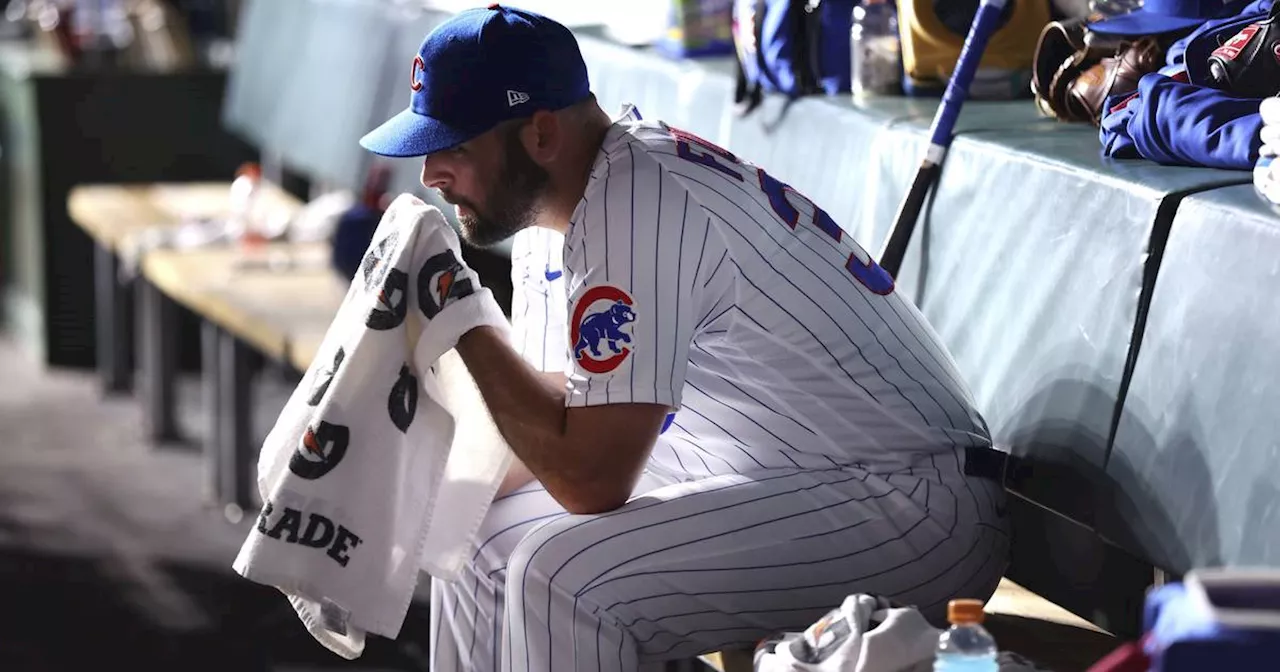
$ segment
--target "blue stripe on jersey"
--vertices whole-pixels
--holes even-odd
[[[875,338],[881,349],[898,364],[898,369],[920,387],[923,392],[939,407],[947,417],[948,423],[955,427],[955,420],[938,399],[918,380],[911,376],[909,372],[884,344],[870,329],[858,312],[843,297],[844,293],[833,287],[825,280],[811,267],[801,262],[786,246],[779,243],[779,249],[797,263],[798,266],[808,271],[813,277],[824,285],[848,307],[850,311]],[[931,424],[928,418],[915,403],[909,395],[902,394],[901,388],[887,378],[875,364],[861,352],[861,348],[849,334],[831,314],[817,302],[810,302],[832,321],[858,352],[863,361],[873,368],[881,379],[893,387],[912,407],[926,424]],[[766,235],[777,242],[774,231],[769,230],[768,222],[763,222],[752,216],[746,209],[739,205],[714,186],[689,175],[680,172],[672,171],[678,177],[688,179],[705,187],[719,194],[736,207],[748,218],[761,228]],[[745,244],[752,248],[765,264],[777,271],[751,240],[733,226],[725,227],[739,235]],[[854,289],[853,293],[862,297],[887,326],[887,322],[873,306],[858,287],[857,280],[846,274],[841,274],[849,284],[850,288]],[[904,345],[904,349],[911,353],[921,365],[940,386],[951,390],[951,385],[943,384],[934,373],[930,372],[914,353],[911,348],[907,348],[899,336],[895,335],[900,344]],[[822,254],[810,246],[801,236],[795,236],[790,239],[797,240],[815,254]],[[778,272],[779,276],[784,278],[803,295],[808,298],[809,294],[802,290],[783,273]],[[739,186],[734,182],[726,180],[725,182],[734,186],[744,193],[748,193],[744,187]],[[963,411],[964,406],[955,395],[952,389],[951,394]],[[962,413],[962,417],[969,421],[968,413]],[[970,426],[977,431],[970,420]],[[739,265],[739,273],[743,271]],[[832,246],[837,244],[831,241]]]
[[[700,393],[707,399],[726,408],[728,410],[740,416],[745,420],[754,425],[774,438],[786,449],[778,448],[779,452],[794,466],[799,466],[796,462],[787,455],[787,450],[801,452],[794,446],[783,438],[767,428],[742,410],[717,399],[696,385],[691,381],[687,381],[686,385],[690,388]]]
[[[834,316],[816,301],[811,300],[812,304],[835,324],[840,333],[844,335],[860,356],[876,373],[881,379],[892,387],[901,396],[908,402],[926,424],[930,424],[929,419],[916,404],[909,395],[904,394],[900,386],[889,379],[881,370],[863,351],[856,341]],[[901,361],[888,349],[877,335],[875,340],[886,356],[893,360],[899,370],[921,389],[945,415],[949,424],[954,425],[954,420],[945,408],[922,383],[918,380],[903,366]],[[814,277],[840,299],[867,332],[872,333],[871,328],[855,309],[843,299],[843,294],[829,284],[810,268],[806,267]],[[758,248],[744,237],[744,242],[760,255]],[[768,261],[764,261],[765,265],[774,268]],[[799,263],[797,259],[787,251],[792,258]],[[861,291],[854,291],[855,294],[862,295]],[[743,274],[743,269],[739,266],[739,272]],[[799,289],[798,285],[791,284]]]
[[[722,531],[702,537],[694,541],[670,545],[638,555],[633,555],[601,572],[584,586],[578,594],[618,580],[654,574],[660,574],[664,572],[642,572],[614,577],[596,583],[603,576],[635,560],[715,538],[810,514],[817,511],[825,511],[852,503],[880,499],[886,496],[901,496],[901,492],[892,488],[885,488],[883,492],[871,495],[847,498],[825,506],[793,512],[788,514],[761,520],[753,520],[750,524],[738,526],[717,525]],[[775,493],[719,507],[698,511],[674,520],[725,512],[734,508],[757,503],[765,500],[788,496],[801,492],[852,481],[865,482],[871,475],[865,472],[856,472],[850,476],[821,481],[816,484]],[[798,564],[819,564],[841,558],[823,558],[798,562],[793,560],[782,563],[754,565],[734,569],[743,570],[769,569],[794,566]],[[628,529],[598,542],[602,543],[612,538],[666,523],[661,522]],[[722,567],[705,569],[689,568],[681,571],[692,573],[723,571]],[[611,609],[622,603],[616,603],[607,609]],[[733,520],[731,515],[725,520]]]
[[[700,418],[709,424],[714,426],[726,437],[731,440],[731,445],[741,452],[754,463],[762,469],[767,468],[759,460],[743,447],[742,442],[723,426],[712,420],[703,413],[688,405],[686,405],[680,410],[689,412]]]
[[[543,325],[549,324],[550,318],[550,308],[549,304],[551,291],[550,284],[555,279],[548,277],[548,292],[542,296],[543,318]],[[547,335],[544,329],[541,338],[541,345],[540,370],[544,372],[547,368],[546,363],[547,339]],[[546,260],[546,267],[549,269],[550,260],[548,251],[548,256]]]
[[[690,470],[685,466],[684,462],[681,458],[679,452],[669,445],[665,446],[675,459],[682,473],[690,473]],[[668,419],[673,418],[672,414],[668,414]],[[668,423],[664,423],[664,428]]]
[[[758,218],[752,215],[736,201],[732,199],[717,187],[701,180],[694,176],[676,171],[671,171],[673,175],[683,179],[687,179],[704,187],[718,194],[744,214],[749,219],[757,225],[768,238],[778,244],[780,250],[789,256],[801,267],[807,270],[820,282],[821,282],[849,308],[851,313],[861,321],[864,327],[868,327],[865,322],[858,313],[844,298],[844,292],[840,292],[819,276],[817,272],[807,265],[802,263],[782,242],[778,240],[779,234],[786,236],[785,232],[778,230],[778,227],[770,226],[771,222],[763,222]],[[926,365],[921,361],[912,348],[906,347],[900,336],[896,335],[896,330],[890,329],[904,349],[911,354],[926,372],[942,387],[948,390],[948,391],[962,411],[961,416],[965,418],[969,423],[971,428],[976,432],[981,432],[972,421],[967,412],[963,412],[967,405],[956,396],[953,386],[956,381],[950,380],[945,383]],[[901,362],[895,357],[880,339],[876,336],[877,342],[887,355],[893,358],[898,365],[900,370],[917,384],[943,412],[947,417],[949,423],[955,426],[955,421],[944,407],[920,381],[912,378],[906,368],[901,366]],[[888,326],[888,322],[880,312],[863,293],[857,280],[848,274],[840,274],[854,291],[852,293],[856,294],[861,297],[871,310]],[[789,236],[785,239],[795,240],[817,255],[823,254],[812,247],[808,242],[805,237],[799,236]],[[741,232],[731,226],[725,227],[732,230],[740,236],[757,254],[761,254],[758,248]],[[843,252],[848,248],[841,247],[839,243],[833,240],[820,236],[813,237],[825,240],[827,244],[833,249]],[[731,180],[723,180],[724,183],[731,185],[745,195],[752,196],[751,192],[745,187]],[[675,156],[675,154],[658,150],[652,150],[654,153]],[[922,418],[928,420],[913,402],[912,405]],[[771,220],[777,218],[773,213],[769,213],[765,216]],[[892,385],[892,383],[881,374],[881,378]],[[848,338],[848,333],[841,328],[842,333]],[[919,340],[914,330],[911,330],[913,335]],[[864,357],[863,360],[870,364],[872,363]],[[936,361],[936,354],[930,353]],[[910,397],[906,395],[902,395],[909,401]],[[877,374],[880,374],[879,368],[872,366],[877,369]],[[830,314],[823,311],[830,318]],[[851,343],[854,341],[850,338]],[[897,316],[901,319],[901,315]],[[858,347],[855,343],[855,348]]]
[[[584,280],[624,284],[645,310],[631,331],[644,356],[632,356],[629,377],[582,376],[573,405],[662,397],[678,403],[684,388],[689,419],[666,434],[672,454],[654,457],[688,473],[707,453],[738,471],[781,461],[805,465],[801,455],[835,464],[846,458],[899,461],[905,469],[916,460],[914,451],[930,452],[956,442],[958,431],[971,443],[985,443],[987,434],[950,357],[903,296],[876,297],[843,267],[851,251],[860,259],[866,254],[808,223],[810,206],[819,220],[823,212],[802,196],[782,196],[805,226],[793,229],[778,224],[782,182],[762,190],[724,176],[732,158],[712,158],[715,166],[680,160],[660,127],[622,123],[611,129],[595,168],[566,244],[566,276],[578,293]],[[691,207],[702,210],[704,235],[691,278],[685,270],[683,248],[697,236],[688,234]],[[777,379],[750,358],[753,352],[787,370]],[[681,203],[680,234],[666,228],[675,226],[674,203]],[[692,364],[694,347],[709,358],[703,367]],[[594,244],[597,251],[574,256],[570,249]],[[743,163],[730,172],[757,170]],[[786,373],[800,373],[789,388]],[[696,342],[700,335],[712,349],[707,351]],[[804,436],[815,437],[814,447],[801,442]],[[699,440],[687,428],[709,435]],[[684,445],[701,445],[702,451],[689,451]],[[648,207],[654,208],[654,224],[649,223]],[[646,244],[655,245],[651,262]],[[665,364],[670,377],[658,377]],[[709,238],[713,223],[719,238]],[[627,228],[610,235],[611,226]]]
[[[678,285],[685,282],[683,275],[683,253],[687,220],[689,195],[686,190],[682,210],[680,234],[680,242],[677,248],[677,275],[676,280]],[[673,329],[672,334],[673,343],[672,348],[673,353],[680,351],[678,340],[680,335],[679,329]],[[676,372],[675,357],[672,357],[670,379],[672,388],[676,387]],[[680,303],[680,292],[676,292],[676,309],[674,314],[678,317],[681,313],[679,309]],[[661,246],[655,246],[655,266],[657,262],[657,256],[656,249]],[[659,202],[661,202],[661,181],[660,179]],[[657,377],[655,371],[655,387]],[[655,388],[655,397],[657,393]]]
[[[801,423],[794,417],[782,415],[773,409],[774,402],[767,404],[751,394],[728,378],[727,377],[719,379],[743,395],[755,402],[761,409],[765,409],[782,419],[788,421],[811,435],[816,435],[813,429],[808,427]],[[715,357],[711,353],[707,351],[696,340],[691,346],[711,357]],[[703,332],[703,334],[711,334],[720,332],[708,330]],[[696,367],[696,364],[691,363],[691,365]]]
[[[716,276],[716,274],[720,269],[722,264],[728,257],[728,251],[726,250],[722,255],[720,259],[704,284],[703,287],[707,287]]]
[[[635,264],[634,256],[636,252],[635,236],[636,226],[635,208],[636,176],[637,172],[634,168],[634,153],[629,143],[627,149],[632,162],[632,168],[630,172],[629,217],[631,224],[629,228],[631,242],[630,246],[629,255],[632,259],[628,265],[630,280],[627,289],[635,288]],[[633,356],[630,369],[631,386],[634,391],[635,385],[635,360]],[[653,310],[653,318],[655,322],[655,334],[657,330],[657,320],[661,311]],[[659,246],[655,244],[655,269],[657,266],[657,250]],[[654,296],[658,295],[655,273],[655,287]],[[655,221],[655,235],[657,235],[658,227],[658,222]],[[656,378],[655,378],[655,399],[657,395]],[[606,277],[610,277],[608,273],[608,268],[606,263]],[[606,220],[606,247],[607,243],[607,218]],[[658,202],[660,207],[661,197],[659,192]],[[608,389],[606,385],[606,401],[608,398]],[[661,180],[659,180],[659,189],[661,189]]]
[[[703,330],[703,327],[714,324],[720,317],[738,307],[732,304],[720,311],[712,315],[711,311],[714,311],[721,306],[725,300],[732,300],[731,294],[724,294],[711,308],[707,315],[698,325],[699,333],[706,334],[711,332]]]
[[[611,277],[609,271],[609,262],[611,254],[609,242],[609,200],[608,196],[609,180],[604,179],[604,204],[602,208],[604,227],[603,225],[604,247],[603,263],[605,271],[605,277]],[[609,384],[603,385],[606,405],[611,402]],[[606,176],[612,168],[612,163],[607,155],[605,155],[606,169]],[[590,395],[590,384],[593,380],[589,379],[587,394]],[[632,196],[632,209],[634,212],[634,201]],[[584,263],[586,270],[592,268]],[[634,171],[632,171],[632,178],[634,181]],[[584,245],[584,252],[588,246]],[[634,187],[631,194],[634,195]]]
[[[786,498],[797,493],[854,481],[865,482],[870,474],[859,470],[851,474],[844,470],[820,470],[816,472],[810,472],[809,476],[819,473],[829,472],[840,477],[818,479],[817,483],[772,493],[741,501],[705,509],[698,509],[693,512],[667,520],[656,521],[645,525],[619,526],[620,530],[604,537],[580,550],[565,560],[562,566],[567,566],[575,557],[615,538],[682,520],[704,516],[725,521],[733,521],[733,516],[729,513],[732,509],[779,498]],[[658,574],[663,572],[648,572],[612,578],[599,583],[594,583],[606,574],[634,560],[729,534],[745,531],[796,517],[809,515],[815,511],[827,510],[855,502],[861,502],[889,495],[902,495],[897,489],[887,488],[883,494],[848,498],[820,508],[804,510],[764,520],[754,520],[749,524],[738,526],[718,524],[714,527],[724,530],[692,541],[676,544],[639,555],[631,555],[621,562],[600,573],[585,584],[579,595],[586,591],[612,581],[653,573]],[[843,558],[851,554],[812,561],[805,564],[815,564]],[[609,612],[621,604],[629,604],[633,601],[621,601],[604,608]],[[663,594],[653,594],[638,598],[634,601],[663,597]],[[760,565],[741,569],[772,568],[776,565]],[[905,536],[906,530],[900,536],[881,543],[890,543]],[[682,571],[717,571],[690,569]],[[777,480],[783,476],[761,480]],[[793,563],[784,563],[776,566],[787,566]],[[921,520],[930,518],[926,513]],[[865,549],[858,548],[855,554]]]
[[[678,429],[681,434],[672,434],[670,435],[673,440],[679,440],[688,443],[701,460],[701,455],[704,454],[715,458],[724,463],[729,469],[728,473],[736,474],[740,473],[731,462],[720,456],[705,450],[698,444],[702,441],[698,436],[683,426],[678,422],[673,422],[672,426]],[[704,467],[707,467],[709,473],[713,475],[721,475],[726,473],[722,471],[714,471],[703,461]]]
[[[648,504],[621,509],[589,518],[582,524],[587,525],[608,519],[614,516],[624,514],[632,514],[663,503],[660,499]],[[769,477],[745,483],[732,484],[719,488],[715,488],[690,494],[685,497],[694,498],[709,492],[720,492],[752,483],[758,483],[788,476],[795,476],[794,473],[781,476]],[[537,555],[553,540],[562,535],[564,530],[542,541],[537,548],[532,551],[530,561],[525,563],[525,569],[526,575],[521,577],[522,583],[528,584],[527,570],[533,566],[532,557]],[[575,557],[588,549],[584,549],[573,556],[565,560],[561,567],[561,571]],[[548,603],[544,614],[552,614],[550,604],[552,593],[548,590]],[[547,633],[548,643],[552,641],[551,632],[552,623],[547,622]],[[528,612],[522,614],[522,619],[527,625],[530,621]],[[549,578],[548,583],[553,583],[560,569]],[[528,667],[528,650],[526,646],[526,667]],[[622,528],[626,530],[643,528]],[[606,537],[603,541],[612,537]]]
[[[767,299],[781,312],[791,318],[800,329],[804,330],[845,374],[850,381],[872,400],[879,403],[879,399],[847,369],[839,358],[835,356],[821,339],[792,313],[785,308],[757,285],[749,278],[745,274],[736,262],[731,262],[738,270],[740,277],[763,297]],[[769,330],[761,324],[740,306],[735,305],[730,307],[749,319],[758,326],[766,334]]]

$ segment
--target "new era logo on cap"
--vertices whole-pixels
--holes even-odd
[[[526,93],[512,90],[507,90],[507,94],[508,106],[511,107],[526,102],[530,100],[530,96]]]

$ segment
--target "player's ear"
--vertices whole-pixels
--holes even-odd
[[[541,166],[545,166],[552,162],[558,157],[563,141],[563,128],[559,116],[552,112],[540,110],[533,114],[527,127],[524,141],[526,150],[531,158]]]

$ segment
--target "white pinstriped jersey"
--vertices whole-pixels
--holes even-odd
[[[907,468],[925,455],[961,446],[990,444],[986,428],[948,353],[913,304],[893,290],[892,280],[822,210],[766,172],[720,148],[661,123],[643,122],[632,107],[609,130],[566,236],[539,227],[520,232],[513,242],[513,324],[521,353],[536,369],[568,372],[570,407],[629,402],[658,403],[674,409],[651,457],[650,468],[690,477],[789,467],[821,468],[839,464],[860,464],[877,471]]]

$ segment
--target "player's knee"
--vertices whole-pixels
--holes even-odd
[[[509,598],[519,599],[534,591],[541,593],[547,591],[573,594],[580,588],[572,583],[581,579],[576,572],[566,571],[566,566],[576,558],[583,547],[577,541],[579,526],[595,518],[591,516],[569,515],[550,522],[529,533],[517,544],[508,561],[507,574],[507,587]]]

